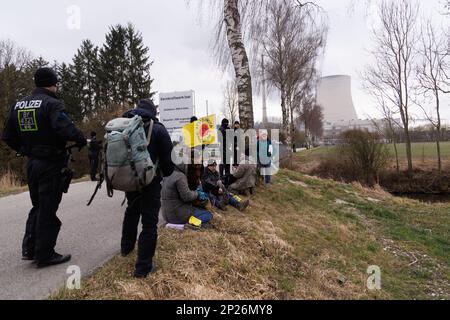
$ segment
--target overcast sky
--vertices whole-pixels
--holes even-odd
[[[155,79],[153,90],[161,92],[196,90],[197,115],[205,114],[206,99],[210,101],[210,112],[219,113],[222,105],[222,89],[228,77],[219,72],[211,55],[211,47],[213,23],[208,20],[209,14],[201,16],[194,5],[187,7],[185,0],[126,0],[95,1],[91,0],[16,0],[2,2],[0,13],[0,39],[9,39],[50,61],[54,60],[69,62],[83,39],[89,38],[98,45],[102,44],[109,26],[114,24],[132,22],[143,34],[146,45],[150,48],[151,57],[154,61],[151,74]],[[371,10],[362,5],[360,0],[353,0],[357,5],[351,10],[350,0],[317,0],[327,13],[330,29],[326,52],[322,60],[322,72],[324,76],[336,74],[347,74],[352,76],[354,101],[359,117],[376,116],[376,109],[362,89],[359,73],[370,60],[367,52],[371,48],[370,33],[372,23]],[[73,4],[81,8],[81,30],[70,30],[67,26],[69,15],[67,11]],[[444,19],[437,13],[442,7],[441,0],[422,0],[423,14],[433,14],[437,21]],[[280,116],[277,96],[270,101],[269,116]],[[260,99],[256,99],[255,104],[256,119],[260,120],[262,116]],[[450,110],[449,103],[445,102],[443,116],[450,121]]]

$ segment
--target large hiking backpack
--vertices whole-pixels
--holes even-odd
[[[151,140],[154,123],[152,119],[149,125],[148,136],[146,135],[144,122],[140,116],[136,116],[133,118],[118,118],[111,121],[106,125],[105,167],[105,177],[107,181],[109,194],[112,195],[112,190],[117,190],[127,192],[131,192],[140,191],[152,182],[156,174],[156,167],[152,160],[148,151],[148,146]]]

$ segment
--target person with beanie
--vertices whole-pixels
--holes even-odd
[[[67,113],[63,102],[56,95],[57,91],[58,77],[55,71],[50,68],[40,68],[35,72],[34,79],[36,87],[32,94],[25,97],[12,106],[1,138],[8,146],[21,155],[28,157],[27,172],[27,177],[30,195],[33,207],[29,214],[22,249],[23,261],[35,261],[38,268],[41,268],[68,262],[72,255],[60,255],[54,250],[61,226],[61,222],[56,215],[64,192],[69,188],[72,173],[67,167],[69,158],[67,154],[66,147],[68,142],[75,142],[80,148],[86,146],[87,141],[83,134],[75,125]]]
[[[146,135],[148,135],[151,125],[151,121],[153,121],[152,136],[148,149],[150,155],[153,163],[157,164],[157,175],[152,182],[140,192],[132,192],[126,193],[127,203],[127,207],[125,212],[122,231],[121,248],[121,252],[122,256],[127,256],[134,251],[137,241],[138,245],[137,260],[135,265],[134,278],[145,278],[151,273],[155,271],[154,258],[156,250],[158,235],[158,222],[161,205],[161,193],[162,187],[161,182],[164,177],[171,176],[174,171],[174,165],[172,161],[172,156],[173,144],[170,136],[167,130],[161,122],[156,118],[158,110],[151,99],[144,99],[138,102],[137,107],[126,112],[123,116],[125,118],[132,118],[139,115],[143,120],[145,124]],[[138,238],[138,230],[140,219],[142,224],[142,230]]]
[[[89,142],[88,154],[90,165],[90,173],[91,181],[97,181],[97,177],[96,177],[98,169],[99,161],[99,157],[101,149],[101,142],[97,141],[97,136],[96,132],[91,132],[91,138]]]
[[[229,120],[227,119],[223,119],[221,123],[221,127],[219,129],[220,134],[221,132],[222,138],[222,143],[221,147],[222,159],[221,163],[219,167],[219,171],[221,179],[224,181],[225,185],[228,185],[228,180],[231,170],[231,163],[229,158],[227,158],[227,152],[229,157],[230,153],[229,147],[227,144],[227,131],[232,129],[229,126]]]

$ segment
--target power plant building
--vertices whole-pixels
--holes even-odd
[[[334,75],[321,78],[318,84],[317,91],[317,103],[323,108],[324,120],[324,128],[325,138],[336,137],[341,133],[347,130],[354,129],[366,129],[370,131],[376,130],[371,120],[359,120],[353,101],[352,92],[352,84],[351,77],[347,75]]]

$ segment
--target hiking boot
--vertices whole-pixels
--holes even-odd
[[[121,255],[122,257],[126,257],[130,255],[134,250],[134,248],[130,249],[122,249],[121,251]]]
[[[144,272],[137,270],[135,270],[133,277],[139,279],[144,279],[148,277],[148,275],[155,272],[156,270],[156,269],[153,263],[152,264],[151,268],[149,272]]]
[[[22,260],[25,261],[34,261],[35,259],[35,257],[34,250],[28,250],[30,251],[26,250],[28,251],[23,251],[22,254]]]
[[[189,223],[188,222],[185,226],[186,229],[193,230],[195,231],[200,230],[200,227],[195,226]]]
[[[55,253],[54,253],[51,258],[47,259],[49,260],[39,261],[37,263],[37,267],[39,268],[43,268],[47,267],[52,266],[63,264],[69,262],[71,259],[71,255],[62,255]]]
[[[223,198],[222,202],[221,200],[217,206],[220,210],[225,211],[227,211],[227,204],[228,204],[225,198],[224,200]]]
[[[221,202],[218,206],[218,208],[222,211],[227,211],[227,205],[222,203]]]
[[[239,211],[241,212],[245,211],[250,204],[250,201],[248,200],[241,202],[239,206]]]

